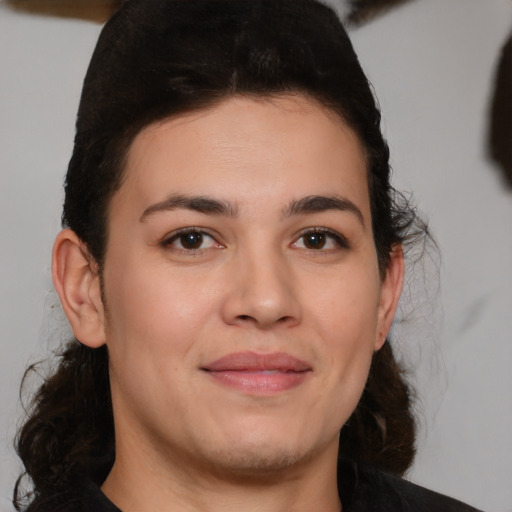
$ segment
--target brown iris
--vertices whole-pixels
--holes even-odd
[[[314,232],[304,235],[304,245],[309,249],[321,249],[325,246],[326,242],[326,237],[325,233]]]
[[[187,249],[198,249],[202,245],[203,241],[203,234],[199,232],[192,232],[182,233],[179,237],[180,242],[183,247]]]

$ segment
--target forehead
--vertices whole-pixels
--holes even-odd
[[[288,95],[269,98],[233,97],[211,108],[158,122],[143,129],[135,138],[128,151],[123,185],[112,202],[117,203],[125,196],[131,196],[134,208],[138,202],[147,203],[161,199],[168,193],[207,195],[234,200],[242,204],[267,201],[283,202],[285,198],[294,199],[315,193],[329,195],[334,192],[352,196],[369,215],[366,162],[363,148],[358,138],[339,116],[313,100],[301,95]]]

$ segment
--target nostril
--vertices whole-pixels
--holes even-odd
[[[244,323],[253,322],[258,323],[256,324],[262,323],[260,318],[259,322],[257,318],[251,315],[243,314],[244,315],[239,315],[236,317],[236,321]],[[283,316],[271,322],[273,324],[285,324],[289,322],[293,322],[293,317],[291,316]]]

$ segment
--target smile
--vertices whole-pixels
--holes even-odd
[[[264,396],[279,393],[298,386],[312,373],[312,367],[306,363],[286,353],[260,354],[252,352],[241,352],[230,354],[208,364],[201,369],[206,372],[217,382],[224,386],[241,391],[245,393]]]

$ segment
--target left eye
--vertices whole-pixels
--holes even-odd
[[[190,251],[206,249],[216,246],[217,244],[213,237],[206,233],[196,230],[189,230],[187,231],[182,231],[174,235],[165,241],[164,245],[167,247],[171,246],[178,249]]]
[[[329,231],[313,230],[314,231],[309,231],[301,235],[293,245],[295,247],[312,250],[329,250],[342,247],[347,247],[347,243],[341,235]]]

